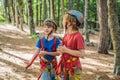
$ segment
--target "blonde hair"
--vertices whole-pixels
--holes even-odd
[[[67,22],[70,22],[70,25],[72,25],[72,27],[74,30],[78,30],[76,17],[74,16],[68,15],[70,14],[66,14],[63,16],[63,20]]]

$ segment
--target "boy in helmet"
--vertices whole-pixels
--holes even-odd
[[[34,61],[37,56],[41,57],[40,58],[40,67],[41,73],[37,80],[56,80],[55,77],[56,79],[56,74],[55,69],[57,64],[56,59],[56,55],[60,55],[56,52],[56,49],[60,43],[60,40],[54,36],[52,34],[57,30],[57,26],[56,22],[51,19],[46,19],[43,24],[44,28],[44,36],[42,38],[38,39],[37,43],[36,44],[37,49],[36,50],[34,55],[30,62],[27,64],[26,69],[28,69]]]
[[[67,12],[63,17],[63,26],[64,26],[66,30],[66,34],[64,36],[62,40],[62,46],[59,46],[57,49],[57,50],[61,55],[62,53],[61,59],[57,67],[57,74],[60,76],[61,80],[80,80],[80,76],[82,68],[81,63],[79,59],[79,57],[83,57],[84,55],[84,40],[82,34],[79,32],[78,27],[82,24],[83,20],[83,16],[82,13],[78,12],[80,11],[73,10],[71,10]]]

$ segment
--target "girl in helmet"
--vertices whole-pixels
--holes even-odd
[[[56,22],[51,19],[46,19],[44,22],[44,36],[42,38],[38,39],[37,43],[36,44],[37,49],[36,50],[34,55],[30,62],[27,64],[26,68],[27,70],[29,66],[30,67],[32,63],[33,63],[37,56],[39,56],[40,60],[40,69],[41,73],[39,77],[38,76],[38,80],[56,80],[55,77],[56,79],[56,74],[55,69],[57,65],[56,58],[56,57],[54,56],[59,55],[56,51],[56,49],[60,43],[60,40],[54,36],[52,34],[57,30],[57,26]]]
[[[61,80],[80,80],[80,76],[82,68],[81,63],[79,59],[79,57],[83,57],[84,55],[84,40],[82,34],[79,32],[78,27],[82,24],[83,20],[83,16],[82,13],[78,12],[80,11],[73,10],[71,10],[67,12],[63,17],[63,26],[64,26],[66,30],[66,34],[64,36],[62,40],[62,46],[59,46],[57,49],[57,50],[61,55],[62,53],[61,59],[60,57],[60,61],[57,67],[57,74],[60,76]]]

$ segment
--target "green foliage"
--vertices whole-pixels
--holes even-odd
[[[0,22],[5,22],[6,20],[5,19],[1,14],[0,16]]]
[[[32,0],[32,6],[31,4],[33,11],[33,19],[35,24],[37,23],[36,19],[37,19],[36,13],[38,12],[38,25],[35,26],[41,26],[42,21],[43,23],[43,18],[44,12],[43,14],[44,10],[43,12],[44,9],[43,4],[44,6],[43,0]],[[60,0],[54,0],[54,4],[55,18],[56,22],[62,26],[61,24],[62,22],[62,10],[61,8],[62,4],[61,6],[61,0]],[[97,19],[97,11],[96,0],[89,0],[89,20],[92,21],[96,21]],[[83,10],[84,12],[84,0],[71,0],[72,2],[72,8],[81,12],[84,13]],[[28,10],[28,2],[27,0],[23,0],[23,9],[24,23],[27,23],[28,25],[28,13],[29,15]],[[64,2],[64,10],[65,12],[68,11],[69,4],[69,0],[63,0]],[[49,4],[49,0],[46,0],[47,8],[46,13],[47,11],[47,15],[46,15],[48,19],[50,17],[50,13],[49,9],[50,5]],[[5,0],[0,0],[1,1],[0,8],[1,12],[0,13],[1,14],[3,15],[4,13],[4,9],[3,11],[4,7],[4,4],[1,2]],[[120,12],[119,14],[120,10],[120,0],[117,0],[118,8],[118,13],[119,23],[120,21]],[[95,24],[97,23],[91,22],[90,21],[88,25],[93,28],[95,28],[96,25]],[[4,22],[5,20],[5,18],[4,17],[0,15],[0,22]],[[19,8],[20,4],[19,6],[18,2],[15,3]],[[38,10],[37,12],[36,7],[38,4]],[[60,8],[60,10],[58,13],[58,8],[59,8]],[[59,7],[58,6],[58,3],[59,3]],[[60,2],[57,2],[59,1],[60,1]]]
[[[89,16],[91,20],[95,20],[97,13],[97,9],[96,5],[97,7],[96,2],[92,1],[94,2],[90,2],[90,3],[89,7],[90,5],[89,10],[89,14],[90,12]]]
[[[38,39],[40,37],[39,34],[34,34],[30,36],[32,37],[30,38],[34,39]]]
[[[89,18],[90,22],[87,24],[89,24],[89,28],[93,30],[94,30],[95,26],[96,28],[96,23],[95,23],[97,19],[97,8],[96,1],[92,0],[90,0],[89,7]],[[92,23],[92,21],[93,21],[93,22]]]

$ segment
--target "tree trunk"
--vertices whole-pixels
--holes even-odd
[[[108,28],[108,22],[107,9],[107,1],[105,0],[98,0],[98,7],[97,5],[98,9],[98,19],[100,27],[99,41],[98,46],[98,51],[97,49],[98,53],[108,54],[108,50],[107,52],[108,48],[108,42],[109,38],[108,33],[109,33]]]
[[[12,23],[14,26],[15,24],[15,11],[14,4],[13,0],[10,0],[11,13]]]
[[[42,1],[40,1],[40,25],[41,27],[42,19],[41,17],[42,13]]]
[[[11,22],[11,18],[10,11],[10,4],[9,0],[8,1],[7,3],[8,7],[8,21]]]
[[[2,12],[2,16],[5,17],[5,16],[4,13],[5,15],[4,10],[5,10],[4,5],[4,1],[2,1],[1,6]]]
[[[17,0],[15,0],[15,18],[16,22],[15,20],[17,28],[19,28],[19,24],[18,11],[18,7],[17,2],[18,4]]]
[[[29,22],[28,21],[28,3],[26,3],[25,7],[25,11],[26,21],[27,26]]]
[[[97,13],[96,11],[96,21],[98,21],[99,15],[98,9],[99,9],[98,1],[96,1],[97,8],[96,9]],[[100,27],[99,23],[100,22],[96,23],[96,28],[95,26],[96,31],[99,31]]]
[[[43,5],[43,9],[44,7],[43,12],[44,10],[43,15],[43,19],[44,21],[47,17],[47,7],[46,0],[44,0]]]
[[[110,40],[109,38],[109,42],[108,45],[109,43],[108,47],[109,45],[108,49],[110,50],[113,50],[113,45],[110,33],[109,32]]]
[[[84,5],[85,7],[85,0],[83,0],[82,7],[82,12],[84,16],[84,14],[85,10],[84,12],[85,8]]]
[[[113,44],[114,52],[115,52],[114,57],[114,73],[118,75],[120,75],[120,28],[118,20],[117,9],[117,4],[116,0],[108,0],[108,22],[110,27],[110,31]]]
[[[73,5],[72,0],[69,0],[69,10],[72,10],[73,9]]]
[[[89,38],[88,23],[88,15],[89,11],[88,7],[89,3],[89,0],[85,0],[85,6],[84,19],[84,28],[85,38],[85,42],[86,44],[90,43]]]
[[[19,19],[20,25],[20,27],[22,31],[24,31],[23,28],[23,0],[18,0],[19,6],[19,13],[20,13],[19,18],[20,20]]]
[[[48,5],[49,3],[48,8],[48,16],[49,18],[51,14],[50,11],[51,13],[50,6],[50,0],[48,0]]]
[[[54,18],[54,0],[50,0],[50,4],[51,16],[50,18],[54,20],[55,16]]]
[[[65,12],[64,11],[64,0],[61,0],[61,4],[62,12],[62,16],[63,16]]]
[[[60,22],[60,0],[58,0],[58,25]]]
[[[64,7],[64,0],[61,0],[61,5],[62,15],[63,17],[65,12]],[[65,27],[63,27],[64,29],[63,30],[63,34],[65,34],[66,30],[65,32]],[[61,23],[60,25],[62,25]]]
[[[38,0],[36,0],[37,5],[36,6],[36,26],[38,26]]]
[[[7,15],[7,0],[5,0],[3,1],[4,5],[4,11],[5,15],[4,15],[6,19],[7,20],[8,20]]]
[[[33,15],[32,4],[32,0],[28,0],[28,16],[29,22],[30,32],[31,36],[33,34],[35,34],[35,28],[33,19]]]
[[[4,11],[6,20],[9,20],[7,21],[11,22],[10,14],[10,10],[9,6],[10,8],[9,4],[9,0],[4,0],[4,9],[5,13]]]

